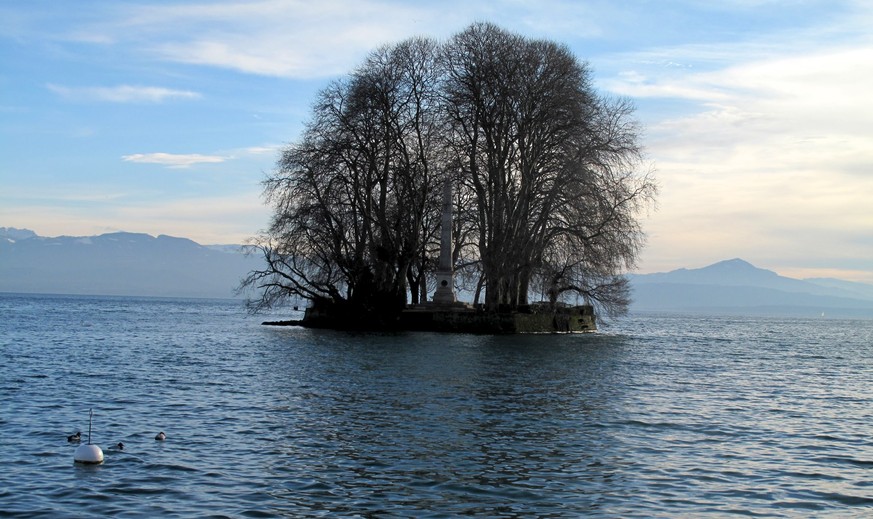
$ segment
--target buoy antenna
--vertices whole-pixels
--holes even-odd
[[[89,422],[88,441],[89,446],[91,443],[91,438],[92,422],[93,410],[91,407],[89,410]]]

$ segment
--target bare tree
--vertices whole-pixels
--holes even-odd
[[[532,282],[549,285],[551,293],[575,292],[611,311],[620,313],[627,305],[627,284],[622,282],[619,274],[633,265],[645,237],[637,222],[638,212],[654,200],[656,188],[649,174],[637,172],[644,165],[629,101],[603,99],[594,91],[588,66],[578,62],[566,47],[548,41],[528,40],[487,23],[474,24],[449,42],[444,53],[447,71],[444,89],[451,132],[447,135],[457,163],[461,164],[463,187],[472,193],[478,217],[471,224],[477,237],[488,307],[526,305]]]
[[[243,286],[260,288],[260,297],[251,304],[256,309],[274,304],[284,296],[296,295],[337,305],[349,305],[364,313],[395,313],[405,305],[408,295],[414,302],[421,298],[421,280],[429,273],[428,246],[436,237],[438,221],[439,173],[438,146],[441,120],[437,115],[435,43],[424,39],[414,39],[375,51],[349,79],[336,82],[321,92],[301,142],[285,149],[275,172],[265,180],[265,196],[275,209],[271,227],[253,246],[264,255],[267,267],[250,274]]]

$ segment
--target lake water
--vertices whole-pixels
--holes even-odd
[[[0,295],[0,515],[35,517],[203,517],[456,517],[715,517],[736,514],[767,517],[873,517],[873,321],[777,319],[654,315],[624,318],[595,334],[516,336],[439,335],[426,333],[358,334],[262,326],[234,301]],[[93,409],[92,441],[104,448],[105,462],[98,466],[75,465],[67,436],[80,429],[87,438],[89,409]],[[153,440],[159,430],[168,434],[164,443]],[[124,451],[108,449],[121,440]]]

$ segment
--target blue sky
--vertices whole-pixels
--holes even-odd
[[[0,226],[29,228],[42,235],[90,235],[119,230],[189,237],[203,244],[240,243],[268,225],[269,209],[262,204],[260,182],[276,161],[279,147],[297,139],[317,90],[351,70],[375,47],[421,34],[443,40],[475,21],[490,21],[515,32],[565,43],[595,70],[596,87],[605,94],[631,97],[645,129],[644,143],[662,189],[657,208],[643,219],[650,240],[640,260],[640,273],[701,266],[735,256],[792,277],[828,276],[873,283],[873,1],[694,1],[451,0],[438,2],[381,0],[83,1],[0,0]]]

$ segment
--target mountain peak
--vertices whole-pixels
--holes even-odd
[[[752,269],[758,269],[754,265],[740,258],[734,258],[732,259],[720,261],[709,266],[711,267],[735,268]]]
[[[750,263],[740,258],[735,258],[728,260],[724,260],[702,268],[697,270],[701,271],[729,273],[733,275],[760,276],[765,276],[770,277],[779,276],[775,272],[757,267]]]
[[[766,313],[773,312],[784,315],[818,316],[823,310],[828,310],[828,314],[870,318],[873,314],[873,286],[858,283],[854,284],[837,280],[818,280],[818,283],[784,277],[772,271],[759,268],[740,258],[735,258],[718,262],[702,268],[674,270],[670,272],[630,276],[634,291],[634,310],[666,310],[701,311],[705,309],[714,312]]]
[[[639,283],[653,282],[666,283],[676,283],[718,285],[751,286],[774,283],[786,279],[789,283],[797,281],[781,277],[773,271],[759,268],[740,258],[733,259],[725,260],[700,268],[687,269],[681,268],[670,272],[635,276],[634,279]]]

